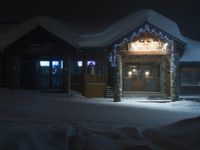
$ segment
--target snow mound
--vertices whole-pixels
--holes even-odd
[[[45,129],[37,129],[31,128],[33,129],[0,129],[1,134],[0,137],[0,149],[3,150],[11,149],[24,150],[42,150],[46,149],[51,150],[62,150],[66,149],[73,150],[81,150],[79,149],[88,150],[113,150],[111,149],[120,150],[129,150],[133,149],[138,150],[149,150],[151,149],[145,142],[139,134],[137,129],[129,127],[122,128],[117,130],[99,130],[87,129],[74,126],[75,127],[69,127],[66,129],[59,128]]]
[[[199,141],[200,135],[200,117],[196,117],[198,118],[193,118],[182,120],[178,122],[156,129],[147,129],[143,132],[145,136],[146,137],[155,144],[158,145],[163,148],[172,150],[176,150],[200,149],[200,139]]]
[[[182,120],[163,127],[151,129],[146,129],[141,133],[137,128],[124,126],[119,128],[88,128],[80,126],[76,124],[68,125],[64,128],[49,127],[41,128],[12,128],[14,129],[6,128],[1,128],[0,131],[0,149],[3,150],[11,149],[24,150],[42,150],[46,149],[51,150],[62,150],[66,149],[73,150],[113,150],[142,150],[163,149],[178,150],[199,149],[200,147],[199,139],[200,135],[200,117]]]

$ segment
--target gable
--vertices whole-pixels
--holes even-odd
[[[5,51],[12,52],[20,51],[32,52],[37,52],[57,50],[60,47],[66,48],[66,50],[74,50],[74,46],[73,48],[72,46],[61,39],[57,37],[43,28],[39,26],[28,32],[23,36],[12,43],[5,48]]]
[[[167,42],[172,45],[173,42],[175,41],[183,45],[187,44],[183,41],[179,39],[178,39],[172,35],[156,27],[148,22],[146,22],[144,23],[132,31],[116,41],[111,45],[111,49],[117,49],[124,46],[133,41],[136,39],[137,39],[143,35],[150,35],[154,36],[161,41],[163,41]]]

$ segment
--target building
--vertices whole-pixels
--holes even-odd
[[[32,89],[44,91],[65,91],[69,92],[72,90],[77,91],[88,97],[103,97],[109,94],[108,92],[113,90],[115,101],[120,101],[122,96],[138,94],[144,94],[166,96],[170,96],[173,101],[178,100],[180,94],[198,94],[200,89],[199,87],[200,79],[200,42],[189,39],[183,36],[180,32],[176,23],[152,10],[140,10],[120,20],[101,32],[90,34],[80,34],[73,29],[67,24],[48,17],[36,17],[22,23],[16,25],[12,28],[1,33],[0,38],[0,86],[7,87],[25,89]]]

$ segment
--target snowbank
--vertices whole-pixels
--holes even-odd
[[[150,129],[146,129],[141,133],[137,128],[131,127],[124,127],[116,129],[110,129],[100,128],[96,129],[90,128],[86,128],[79,126],[75,125],[71,126],[69,125],[64,128],[46,127],[18,129],[6,128],[0,128],[0,149],[3,150],[13,149],[24,150],[42,150],[46,149],[51,150],[82,150],[113,150],[148,150],[155,149],[164,150],[168,149],[173,150],[194,150],[200,148],[199,137],[200,139],[200,117],[197,118],[187,119],[159,128]]]
[[[191,150],[200,149],[200,117],[196,117],[198,118],[194,118],[182,120],[160,128],[154,129],[147,129],[143,132],[145,136],[146,137],[152,142],[156,145],[158,145],[161,149],[161,147],[166,149],[175,150]]]

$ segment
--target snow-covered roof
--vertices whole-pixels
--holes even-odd
[[[80,48],[83,47],[104,47],[110,44],[125,35],[132,31],[137,27],[143,23],[147,21],[152,24],[166,32],[172,35],[178,39],[183,40],[179,30],[177,24],[169,19],[152,10],[146,9],[144,9],[136,12],[116,22],[108,27],[103,31],[97,33],[87,34],[81,34],[77,32],[73,29],[67,24],[48,17],[36,17],[21,24],[12,30],[10,30],[7,34],[3,34],[0,38],[0,46],[3,48],[15,41],[30,31],[38,26],[40,26],[72,45],[72,46]]]
[[[39,17],[35,17],[25,22],[20,24],[16,27],[12,29],[6,33],[1,35],[0,38],[0,48],[2,49],[6,47],[22,37],[28,33],[32,30],[39,26],[50,32],[59,38],[70,44],[75,47],[76,47],[76,44],[74,38],[78,36],[75,36],[75,32],[72,32],[70,28],[68,28],[66,23],[63,23],[54,19],[48,17],[42,16]]]
[[[139,26],[145,22],[148,22],[154,25],[158,28],[175,37],[180,40],[184,41],[184,39],[182,36],[176,23],[169,19],[152,10],[146,9],[144,9],[133,13],[126,17],[118,21],[110,26],[103,32],[91,35],[81,35],[81,40],[79,41],[79,45],[80,47],[97,46],[106,46],[110,44],[132,31]]]
[[[93,32],[78,32],[80,31],[77,25],[76,26],[63,22],[57,20],[52,18],[41,16],[43,17],[36,17],[29,20],[25,22],[20,24],[7,32],[0,35],[0,51],[14,42],[30,32],[32,30],[39,26],[40,26],[54,35],[76,48],[84,48],[103,47],[105,48],[116,41],[129,33],[144,23],[148,22],[177,39],[186,43],[186,47],[184,52],[180,60],[181,61],[191,62],[194,61],[200,61],[200,42],[189,39],[184,37],[180,32],[179,28],[175,22],[152,10],[148,9],[143,9],[129,15],[112,24],[103,30],[98,30],[97,32],[91,31]]]
[[[191,39],[185,37],[186,42],[187,40],[187,44],[186,46],[183,54],[181,58],[180,59],[181,62],[200,62],[200,41],[191,40]]]

